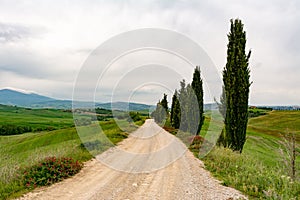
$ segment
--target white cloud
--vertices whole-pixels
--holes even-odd
[[[232,0],[224,2],[220,0],[204,1],[188,1],[184,0],[166,1],[151,0],[147,1],[114,0],[110,1],[67,1],[40,1],[34,0],[28,1],[0,0],[0,70],[1,82],[0,87],[13,87],[36,91],[42,94],[49,94],[53,97],[64,98],[71,98],[72,86],[78,72],[90,52],[103,42],[113,36],[122,32],[139,28],[152,27],[170,29],[183,33],[199,43],[206,51],[216,65],[220,74],[226,62],[226,56],[227,34],[229,30],[229,19],[238,17],[243,20],[247,32],[248,42],[247,47],[252,49],[251,68],[251,78],[253,82],[250,99],[252,104],[300,104],[299,93],[297,89],[300,85],[299,78],[300,73],[299,69],[300,21],[299,2],[295,0],[287,1],[280,0],[272,1],[242,1]],[[138,101],[155,104],[154,100],[145,95],[144,101],[141,94]],[[280,95],[283,91],[287,95]],[[112,75],[118,78],[117,73]],[[109,87],[104,91],[109,91]]]

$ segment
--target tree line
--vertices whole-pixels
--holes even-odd
[[[194,134],[198,135],[204,122],[203,88],[203,84],[201,76],[200,67],[197,66],[194,71],[192,83],[187,85],[184,79],[180,82],[180,89],[175,91],[172,98],[171,110],[169,111],[167,99],[167,95],[165,94],[163,95],[163,99],[158,102],[155,110],[152,115],[156,122],[161,123],[168,118],[170,119],[170,123],[172,127]]]
[[[250,78],[249,59],[251,55],[251,51],[246,53],[246,33],[244,30],[244,25],[240,19],[230,20],[230,30],[228,35],[227,56],[227,62],[223,72],[223,81],[222,94],[220,98],[220,102],[217,102],[220,112],[224,118],[224,128],[218,141],[218,144],[232,149],[241,153],[246,139],[246,132],[248,120],[248,104],[250,85],[251,85]],[[180,81],[180,89],[174,92],[172,99],[171,109],[168,108],[167,95],[163,94],[163,99],[158,102],[155,110],[151,115],[157,123],[162,123],[168,118],[172,127],[197,135],[200,133],[204,120],[203,86],[203,82],[201,76],[201,71],[198,65],[194,70],[193,79],[191,84],[186,84],[185,80]]]
[[[0,128],[0,135],[15,135],[22,134],[27,132],[31,132],[33,131],[32,127],[28,126],[24,126],[8,125],[1,125]]]

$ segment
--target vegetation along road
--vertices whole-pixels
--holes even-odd
[[[128,138],[122,141],[118,146],[111,148],[94,159],[86,163],[82,171],[78,174],[71,178],[46,188],[37,189],[21,198],[22,200],[31,199],[181,199],[247,199],[238,190],[223,186],[206,171],[202,162],[194,157],[178,139],[161,128],[152,119],[146,121],[144,125],[131,134]]]

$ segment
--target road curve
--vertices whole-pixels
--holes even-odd
[[[214,199],[218,200],[239,199],[247,199],[240,192],[234,189],[223,186],[204,169],[203,163],[192,155],[178,139],[161,128],[152,120],[147,120],[145,124],[123,141],[116,147],[110,149],[92,160],[87,162],[81,172],[73,177],[48,187],[37,189],[18,199],[23,200],[31,199],[46,200],[50,199],[61,200],[71,199],[84,200],[88,199],[95,200],[107,200],[111,199],[122,200],[160,199],[173,200],[186,200]]]

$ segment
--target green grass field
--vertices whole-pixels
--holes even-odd
[[[72,127],[74,125],[72,112],[68,111],[51,109],[33,109],[10,106],[0,105],[0,125],[10,125],[29,126],[33,128],[34,130],[40,128],[46,128],[50,126],[56,129]]]
[[[99,123],[105,136],[107,143],[103,142],[104,140],[97,138],[97,148],[93,149],[89,152],[85,147],[82,140],[79,136],[73,122],[72,113],[60,110],[38,109],[29,109],[4,106],[0,106],[0,124],[4,124],[9,123],[13,125],[17,125],[22,124],[36,127],[45,126],[53,126],[59,130],[34,132],[8,136],[0,136],[0,199],[13,198],[29,190],[20,184],[19,176],[22,168],[35,164],[46,157],[52,156],[61,157],[69,157],[82,162],[91,159],[93,153],[100,153],[127,137],[128,133],[136,129],[138,125],[143,125],[144,119],[133,123],[129,123],[126,119],[118,120],[118,125],[114,120],[102,121],[99,122],[95,121],[91,124],[87,126],[76,127],[79,129],[88,128],[92,129]],[[122,130],[117,126],[121,124]],[[96,141],[94,137],[92,141]]]
[[[242,155],[227,149],[217,147],[204,158],[205,165],[218,179],[222,180],[223,184],[237,189],[248,195],[250,199],[299,199],[300,193],[300,144],[299,140],[300,120],[300,111],[272,111],[265,115],[249,119],[247,134],[247,138]],[[296,159],[296,180],[291,180],[289,172],[290,167],[285,164],[284,160],[288,160],[284,150],[282,154],[280,150],[285,148],[283,141],[283,133],[295,133],[297,140],[297,149],[298,155]]]

